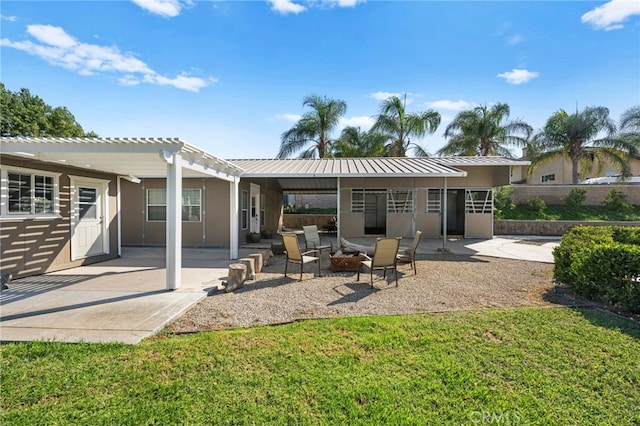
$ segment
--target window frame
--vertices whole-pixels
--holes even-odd
[[[9,219],[13,220],[18,219],[53,218],[61,218],[60,209],[60,200],[59,195],[60,177],[63,173],[28,168],[9,166],[0,167],[0,219]],[[21,211],[13,212],[9,211],[10,205],[10,191],[9,174],[29,175],[29,185],[28,189],[29,199],[29,211]],[[38,203],[36,193],[43,188],[36,188],[36,181],[38,177],[47,179],[51,179],[51,188],[44,188],[51,190],[51,211],[43,212],[37,212]]]
[[[182,188],[181,197],[181,222],[194,223],[202,222],[202,188]],[[166,222],[166,195],[167,191],[166,188],[146,188],[145,211],[145,218],[146,222]],[[150,219],[149,207],[164,207],[164,219]],[[193,203],[185,204],[184,199],[185,191],[197,191],[199,200],[199,204]],[[164,197],[165,203],[150,203],[150,191],[162,191],[165,195]],[[188,208],[197,207],[198,209],[198,219],[196,220],[185,219],[185,207],[190,207]]]
[[[248,229],[249,225],[249,190],[241,190],[240,205],[240,210],[241,214],[240,221],[241,229],[244,230]]]

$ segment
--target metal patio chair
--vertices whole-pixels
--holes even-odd
[[[321,277],[319,250],[310,250],[303,252],[301,252],[298,242],[297,234],[293,233],[283,233],[281,234],[285,250],[286,258],[284,275],[287,276],[288,263],[300,264],[300,281],[302,281],[303,269],[304,264],[312,262],[317,262],[318,266],[318,277]],[[312,256],[309,254],[317,254],[317,256]]]
[[[377,238],[373,257],[370,257],[363,253],[367,260],[360,261],[360,265],[367,267],[370,271],[370,283],[373,288],[373,270],[383,270],[383,277],[386,278],[386,273],[387,269],[393,269],[395,273],[395,279],[396,287],[398,286],[397,269],[397,258],[401,237],[387,237],[383,238]],[[357,278],[358,282],[360,278],[360,268],[358,268]]]
[[[333,246],[331,241],[327,244],[322,242],[318,229],[316,225],[310,225],[306,226],[302,226],[304,234],[306,247],[307,250],[311,249],[318,250],[321,256],[323,250],[329,250],[329,253],[334,253]]]
[[[400,248],[397,256],[397,260],[402,263],[410,263],[414,271],[414,275],[417,275],[416,260],[415,258],[418,245],[419,245],[420,239],[422,232],[420,231],[416,231],[413,241],[412,246],[408,248]]]

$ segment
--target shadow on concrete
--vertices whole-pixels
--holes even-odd
[[[68,311],[78,309],[101,305],[145,297],[157,294],[166,293],[168,290],[157,290],[146,292],[138,293],[103,299],[82,303],[34,311],[15,314],[4,316],[0,316],[0,322],[37,316]]]
[[[97,278],[101,276],[113,275],[117,272],[108,272],[97,275],[42,275],[34,276],[13,280],[10,285],[9,289],[3,290],[0,294],[0,306],[16,302],[35,296],[70,286],[76,284]],[[4,319],[3,316],[0,320]]]

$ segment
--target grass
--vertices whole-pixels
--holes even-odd
[[[640,205],[631,205],[629,208],[618,211],[613,210],[605,206],[582,206],[575,209],[565,205],[547,205],[541,213],[533,211],[526,205],[516,205],[514,208],[503,211],[501,219],[512,220],[569,220],[592,221],[640,221]]]
[[[640,424],[640,328],[638,324],[601,311],[533,308],[516,310],[463,312],[407,316],[347,318],[301,322],[282,326],[243,329],[178,336],[161,336],[134,346],[111,344],[66,344],[47,342],[3,344],[0,348],[2,410],[0,424],[322,424],[476,424],[480,423],[561,424],[600,424],[623,425]]]

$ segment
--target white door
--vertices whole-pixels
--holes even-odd
[[[260,233],[260,186],[255,184],[251,184],[250,187],[250,232],[255,233]]]
[[[106,253],[106,229],[104,220],[105,210],[105,201],[103,198],[104,188],[104,184],[98,183],[76,181],[74,185],[74,196],[72,250],[72,258],[77,259]]]

